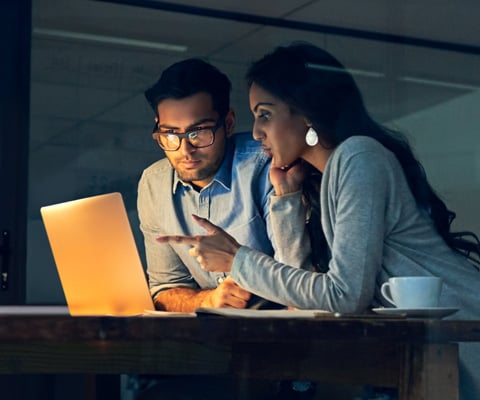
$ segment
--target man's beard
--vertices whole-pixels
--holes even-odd
[[[211,180],[215,175],[220,167],[222,160],[223,159],[219,159],[215,164],[212,164],[200,169],[201,170],[191,171],[186,170],[182,171],[177,171],[178,177],[184,182],[190,183],[194,181],[201,181],[209,179]]]
[[[180,179],[184,182],[188,182],[205,180],[206,179],[211,178],[215,175],[216,171],[214,168],[205,168],[200,170],[191,172],[189,171],[183,171],[181,172],[177,171],[177,173]]]

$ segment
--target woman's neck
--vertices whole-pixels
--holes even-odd
[[[317,146],[311,147],[307,150],[302,158],[322,173],[323,173],[328,160],[330,156],[334,149],[326,149],[319,144]]]

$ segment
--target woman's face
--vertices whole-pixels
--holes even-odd
[[[305,140],[305,135],[308,129],[305,118],[300,115],[292,113],[286,103],[273,96],[262,88],[254,83],[250,88],[249,94],[250,108],[254,116],[253,135],[254,139],[262,141],[262,146],[264,150],[272,158],[272,166],[279,168],[288,166],[301,157],[307,146]]]

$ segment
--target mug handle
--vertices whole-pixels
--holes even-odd
[[[381,289],[381,293],[385,299],[393,305],[395,306],[396,305],[391,296],[390,286],[390,282],[386,282],[382,284]]]

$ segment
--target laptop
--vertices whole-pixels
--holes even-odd
[[[100,195],[42,207],[41,214],[62,286],[70,315],[74,316],[87,315],[110,315],[115,316],[142,315],[155,309],[149,290],[146,277],[137,249],[121,193],[110,193]]]

